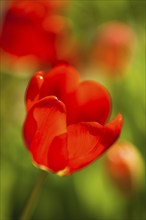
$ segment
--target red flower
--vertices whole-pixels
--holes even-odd
[[[66,18],[60,15],[55,15],[53,9],[48,7],[48,1],[28,1],[18,1],[9,8],[6,13],[4,20],[1,34],[0,39],[0,47],[6,52],[16,56],[21,57],[30,55],[34,56],[39,64],[44,65],[48,64],[53,65],[59,61],[66,61],[70,62],[71,59],[74,59],[76,51],[75,51],[74,47],[78,47],[75,41],[75,37],[72,35],[72,27],[70,21]]]
[[[120,134],[122,125],[122,117],[120,114],[112,121],[108,124],[104,125],[109,115],[111,107],[110,97],[106,89],[97,82],[89,81],[80,82],[78,72],[72,67],[68,65],[61,65],[54,68],[45,75],[44,72],[37,72],[31,80],[26,93],[26,100],[27,114],[24,126],[24,138],[29,151],[32,155],[33,161],[40,167],[53,172],[61,172],[62,175],[68,175],[84,167],[96,159],[113,144]]]
[[[141,154],[140,153],[137,148],[137,147],[130,143],[123,141],[114,144],[110,149],[106,155],[105,160],[105,166],[106,170],[109,175],[109,176],[113,181],[119,190],[123,193],[129,194],[134,192],[138,190],[142,187],[143,183],[144,171],[144,161]]]
[[[132,30],[128,25],[118,22],[109,22],[101,27],[98,32],[93,46],[92,53],[92,60],[94,63],[102,68],[112,74],[118,74],[124,71],[131,57],[134,45],[135,36]]]
[[[36,3],[37,4],[41,4],[39,5],[43,4],[46,8],[49,14],[51,11],[51,13],[55,13],[63,10],[67,8],[69,4],[69,1],[67,0],[68,1],[64,0],[59,1],[49,0],[35,0],[35,3],[34,0],[10,0],[5,2],[7,8],[8,7],[12,4],[26,5],[26,4],[34,7]]]

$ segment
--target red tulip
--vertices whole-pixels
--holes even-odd
[[[72,29],[71,22],[66,18],[60,15],[56,15],[51,12],[53,11],[48,9],[46,1],[28,1],[18,1],[9,8],[4,19],[2,30],[0,38],[0,46],[4,51],[17,57],[30,56],[30,55],[34,56],[39,64],[44,65],[48,64],[53,65],[59,61],[65,61],[70,62],[74,59],[73,56],[76,52],[74,48],[78,47],[77,46],[75,38],[72,34]]]
[[[47,10],[49,14],[50,12],[52,13],[56,12],[54,13],[64,10],[69,5],[69,1],[67,0],[66,1],[64,0],[59,1],[49,0],[26,0],[28,1],[24,0],[9,0],[8,2],[7,0],[5,4],[7,4],[5,5],[9,7],[9,5],[14,4],[18,4],[23,5],[28,4],[32,5],[37,4],[41,4],[46,5],[44,6],[48,9]]]
[[[118,22],[109,22],[101,27],[98,32],[93,46],[92,53],[92,61],[98,66],[109,72],[112,75],[117,74],[121,74],[125,69],[127,66],[130,60],[132,53],[134,45],[135,36],[132,30],[128,25]]]
[[[27,146],[32,156],[34,163],[40,167],[50,171],[59,173],[63,175],[68,175],[80,169],[89,164],[96,159],[113,144],[120,134],[123,120],[120,114],[112,121],[109,123],[105,124],[110,112],[111,106],[110,96],[105,88],[97,82],[89,81],[80,82],[79,75],[77,71],[72,67],[68,65],[59,65],[51,70],[46,74],[43,72],[37,72],[30,81],[26,94],[26,102],[27,114],[24,126],[24,138]]]
[[[118,188],[121,191],[127,194],[127,193],[131,193],[139,189],[140,185],[141,184],[142,184],[144,173],[144,162],[142,156],[138,150],[133,144],[123,141],[114,144],[109,150],[106,155],[105,160],[105,166],[106,170],[110,177]]]

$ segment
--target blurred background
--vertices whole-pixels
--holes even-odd
[[[41,69],[48,70],[57,63],[62,61],[73,64],[79,71],[81,75],[81,79],[92,79],[100,82],[107,88],[111,95],[113,108],[111,115],[111,119],[119,112],[124,116],[124,126],[119,140],[127,141],[135,145],[141,155],[142,162],[145,166],[146,155],[145,150],[145,60],[145,53],[146,49],[145,38],[145,14],[146,2],[141,0],[139,1],[125,0],[115,1],[81,1],[83,0],[53,1],[5,1],[1,0],[1,25],[0,29],[1,33],[0,41],[1,53],[1,215],[0,220],[16,220],[20,218],[21,213],[38,178],[40,170],[32,165],[31,158],[24,144],[22,134],[22,128],[26,113],[25,111],[24,98],[27,85],[34,72]],[[108,174],[105,164],[106,154],[84,169],[67,177],[62,177],[49,173],[40,191],[31,219],[34,220],[67,220],[71,219],[86,220],[146,220],[146,215],[145,207],[146,203],[145,178],[144,172],[142,172],[141,184],[137,185],[132,195],[122,191]],[[137,180],[137,170],[134,170],[131,176],[133,182]],[[39,49],[33,48],[32,44],[39,34],[40,37],[35,42]],[[112,29],[107,30],[108,26],[116,22],[116,26]],[[20,2],[27,2],[30,6],[21,5]],[[34,33],[35,38],[27,39],[28,35],[33,36]],[[27,29],[27,21],[31,27]],[[118,51],[113,55],[111,51]],[[24,20],[28,15],[28,21]],[[125,25],[121,29],[121,23]],[[20,32],[22,28],[25,32]],[[50,54],[45,51],[51,51]],[[114,62],[115,58],[119,60]],[[29,30],[33,31],[29,34]],[[43,44],[39,43],[43,40]]]

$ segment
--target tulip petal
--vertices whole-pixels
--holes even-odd
[[[98,123],[94,122],[88,122],[80,123],[68,126],[67,134],[61,135],[55,138],[52,143],[50,149],[48,153],[48,164],[50,168],[53,172],[57,172],[63,170],[65,171],[63,175],[68,175],[86,166],[92,162],[96,159],[114,143],[120,134],[122,126],[122,116],[119,114],[115,119],[108,124],[104,126]]]
[[[47,169],[48,166],[47,157],[50,145],[55,136],[59,135],[66,132],[66,116],[65,107],[63,103],[59,101],[56,97],[51,97],[51,96],[42,99],[35,103],[28,113],[25,123],[24,128],[24,136],[27,143],[29,144],[28,147],[32,155],[34,163],[41,167],[45,167]]]
[[[77,86],[79,82],[79,75],[77,71],[72,67],[70,65],[64,64],[62,64],[55,67],[50,71],[48,73],[46,76],[40,92],[40,98],[50,95],[56,96],[58,99],[62,101],[66,104],[66,94],[73,91]]]
[[[29,150],[29,148],[30,144],[35,134],[37,128],[37,124],[33,116],[33,108],[31,108],[27,114],[24,124],[23,129],[23,134],[25,143]],[[34,104],[34,108],[35,106],[37,104]]]
[[[118,114],[112,121],[104,126],[105,132],[104,139],[102,140],[102,144],[108,146],[106,145],[111,145],[116,141],[113,139],[117,139],[119,137],[123,124],[123,118],[121,114]]]
[[[99,124],[104,124],[106,121],[110,113],[111,109],[111,101],[110,96],[107,90],[100,84],[96,82],[90,81],[85,81],[81,83],[80,84],[74,92],[68,97],[68,101],[66,107],[67,108],[68,124],[77,123],[82,121],[83,122],[95,121],[101,123]],[[69,110],[72,109],[72,111]]]
[[[39,71],[38,73],[37,71],[30,81],[27,89],[25,99],[26,103],[26,107],[28,111],[29,110],[33,104],[35,100],[36,101],[39,97],[39,94],[42,84],[44,80],[44,73],[43,71]]]
[[[61,135],[55,137],[52,142],[48,152],[48,165],[52,172],[59,172],[65,169],[68,163],[68,158],[67,141],[67,133],[65,133]]]

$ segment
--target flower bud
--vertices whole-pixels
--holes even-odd
[[[125,194],[130,194],[134,192],[139,190],[142,186],[144,173],[144,162],[142,156],[138,150],[133,144],[123,141],[122,142],[116,143],[110,148],[106,155],[105,160],[105,167],[107,172],[116,185],[120,191],[127,193]]]
[[[92,52],[91,57],[92,55],[92,63],[111,75],[112,76],[118,75],[124,72],[124,71],[128,65],[132,55],[134,46],[135,38],[135,36],[132,30],[128,25],[118,22],[109,22],[109,23],[102,25],[98,32],[94,41]]]

